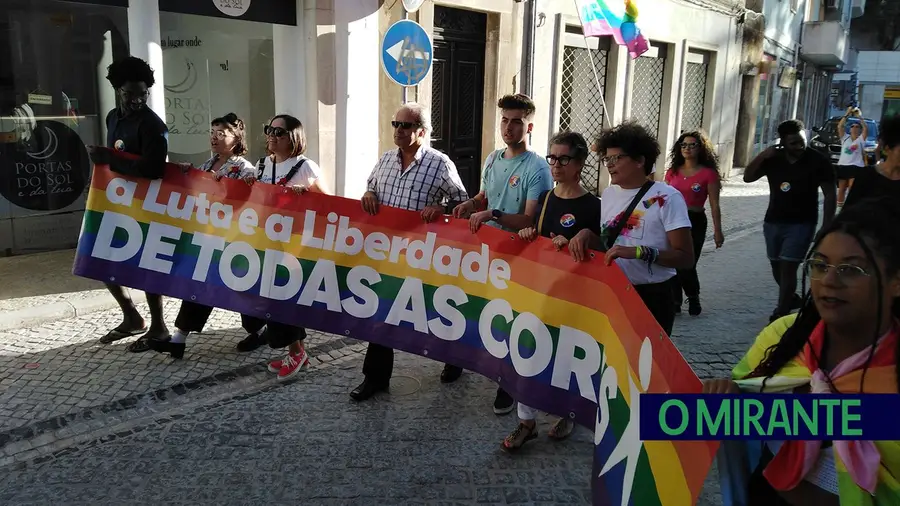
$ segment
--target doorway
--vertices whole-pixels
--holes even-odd
[[[471,197],[480,191],[483,112],[484,101],[483,97],[487,14],[440,6],[434,6],[434,51],[432,73],[432,118],[433,124],[432,147],[447,154],[456,166],[462,181]]]

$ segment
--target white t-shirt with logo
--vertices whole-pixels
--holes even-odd
[[[676,189],[664,183],[655,182],[639,202],[616,240],[615,245],[652,247],[662,251],[672,249],[666,233],[679,229],[691,227],[686,203],[681,193]],[[649,265],[643,259],[624,259],[620,258],[615,261],[633,285],[660,283],[668,280],[676,275],[676,269],[655,264]],[[623,189],[616,185],[606,188],[602,193],[601,228],[603,238],[608,230],[613,227],[632,201],[639,189]]]
[[[282,184],[286,186],[303,185],[308,187],[321,178],[321,169],[314,161],[305,158],[301,156],[290,158],[282,162],[275,164],[274,177],[273,176],[273,158],[268,156],[264,160],[264,167],[262,175],[259,178],[259,182],[269,184]],[[287,175],[302,159],[303,163],[289,181],[282,181]]]
[[[841,153],[837,165],[842,165],[863,167],[867,165],[864,160],[865,144],[865,140],[860,134],[856,140],[852,140],[850,135],[848,134],[843,137],[842,142]]]

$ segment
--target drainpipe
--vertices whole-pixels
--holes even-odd
[[[523,40],[522,47],[523,55],[521,73],[520,92],[530,96],[533,94],[533,77],[534,61],[535,39],[535,29],[537,22],[537,15],[536,0],[526,0],[524,5],[523,28]]]

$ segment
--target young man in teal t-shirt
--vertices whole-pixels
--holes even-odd
[[[481,191],[473,198],[457,206],[452,213],[458,218],[468,218],[473,234],[484,224],[516,233],[520,230],[532,226],[539,206],[538,196],[543,192],[550,190],[554,187],[549,165],[544,157],[529,149],[528,139],[533,127],[533,119],[536,108],[534,102],[524,94],[503,96],[497,103],[501,113],[501,133],[506,147],[492,152],[485,161],[482,172]],[[493,410],[497,414],[508,414],[516,408],[516,401],[502,388],[498,388]],[[460,377],[462,370],[456,366],[446,365],[441,377],[443,382],[452,382]]]

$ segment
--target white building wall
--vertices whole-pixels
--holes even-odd
[[[860,106],[866,116],[877,120],[881,118],[884,112],[885,90],[889,87],[896,88],[900,87],[900,51],[860,51],[858,59],[858,78],[860,86]]]
[[[705,51],[712,54],[708,75],[703,124],[717,148],[726,174],[730,169],[735,137],[740,91],[739,65],[741,41],[737,33],[736,19],[724,7],[718,12],[683,2],[660,0],[653,2],[652,8],[644,7],[639,13],[637,23],[645,37],[652,42],[665,44],[667,58],[658,136],[663,152],[667,151],[680,133],[685,55],[688,49]],[[541,2],[539,10],[545,14],[545,23],[536,29],[535,53],[534,98],[537,105],[536,126],[532,139],[534,148],[540,152],[545,149],[550,136],[559,126],[559,110],[563,44],[567,25],[581,26],[573,1],[567,0]],[[634,95],[632,85],[634,64],[625,48],[612,44],[607,73],[607,88],[604,94],[612,125],[631,117],[631,102]],[[661,175],[666,166],[665,153],[657,162],[657,174]],[[602,167],[600,179],[601,189],[608,184],[608,176]]]

